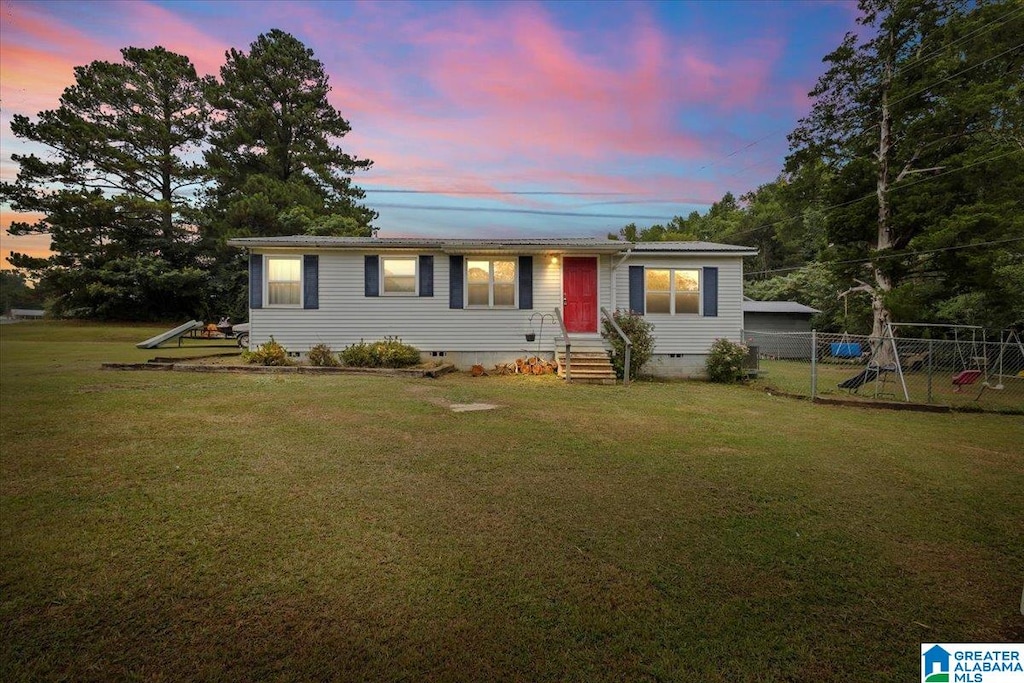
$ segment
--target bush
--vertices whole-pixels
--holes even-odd
[[[743,365],[749,350],[746,345],[725,339],[717,339],[710,348],[706,363],[706,371],[708,379],[713,382],[724,383],[730,383],[742,380],[744,375]]]
[[[347,347],[339,354],[344,365],[355,367],[384,368],[399,368],[412,366],[420,363],[420,351],[414,347],[403,343],[396,337],[388,337],[383,340],[370,343],[362,342]]]
[[[286,349],[271,337],[269,341],[259,346],[253,351],[244,351],[242,354],[242,360],[247,363],[268,366],[286,366],[291,364]]]
[[[635,379],[639,376],[641,369],[653,357],[654,341],[654,325],[642,316],[627,310],[617,310],[612,314],[615,321],[632,343],[630,358],[630,378]],[[618,378],[622,379],[624,375],[625,353],[625,343],[611,325],[607,319],[602,319],[602,335],[612,346],[612,363]]]
[[[324,367],[337,367],[340,363],[330,346],[321,343],[311,347],[307,354],[307,358],[311,366]]]

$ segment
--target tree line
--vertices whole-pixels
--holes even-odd
[[[11,154],[20,169],[14,182],[0,184],[0,198],[17,211],[41,215],[35,222],[15,221],[9,229],[12,235],[48,234],[53,254],[45,259],[14,252],[7,261],[34,281],[50,312],[59,316],[134,320],[229,316],[245,319],[247,282],[243,255],[224,245],[231,237],[305,234],[370,236],[376,213],[363,204],[364,192],[352,182],[353,173],[370,167],[372,162],[347,155],[338,144],[351,127],[328,100],[329,84],[323,65],[296,37],[276,29],[259,36],[246,51],[228,50],[218,78],[199,76],[189,57],[160,48],[124,47],[120,62],[96,61],[74,69],[75,83],[63,91],[58,108],[41,112],[34,118],[14,115],[12,133],[46,148],[44,156]]]
[[[789,136],[790,152],[776,179],[737,197],[729,191],[705,213],[674,218],[665,225],[625,226],[615,236],[632,240],[697,239],[755,246],[759,253],[746,264],[747,294],[757,299],[794,299],[822,310],[815,324],[822,330],[878,331],[887,320],[959,323],[999,328],[1024,321],[1024,37],[1024,7],[1009,0],[860,0],[859,29],[823,58],[824,72],[811,92],[813,106]],[[231,237],[303,234],[369,236],[376,217],[352,177],[372,163],[346,154],[338,144],[351,127],[328,100],[329,84],[322,63],[294,36],[272,29],[243,50],[229,49],[218,77],[199,77],[189,58],[160,48],[123,48],[120,63],[97,61],[75,69],[75,83],[64,91],[57,109],[12,118],[13,134],[47,148],[46,156],[12,154],[20,169],[15,182],[0,184],[0,198],[17,211],[40,215],[39,221],[12,223],[12,235],[49,234],[53,255],[43,259],[15,253],[7,260],[32,281],[53,315],[143,320],[247,314],[244,255],[224,245]]]
[[[860,0],[859,32],[847,34],[841,44],[824,58],[825,71],[810,94],[814,106],[789,136],[790,154],[776,179],[738,197],[729,192],[707,212],[644,228],[629,224],[616,235],[626,239],[699,239],[755,246],[760,253],[748,261],[746,291],[752,298],[796,300],[822,310],[815,323],[821,329],[877,334],[888,320],[980,325],[1000,329],[1024,322],[1024,8],[1018,2],[961,2],[957,0]]]

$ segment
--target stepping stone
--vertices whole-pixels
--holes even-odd
[[[469,404],[453,404],[449,406],[452,411],[457,413],[466,412],[491,410],[499,407],[498,405],[483,403],[473,403]]]

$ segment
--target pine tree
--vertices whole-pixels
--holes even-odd
[[[34,223],[14,222],[10,229],[11,235],[49,234],[53,256],[38,259],[15,253],[8,261],[34,276],[55,314],[130,319],[167,318],[193,314],[201,302],[206,275],[195,266],[195,189],[204,176],[202,166],[194,160],[205,137],[209,110],[203,92],[204,86],[189,59],[159,47],[148,49],[130,47],[122,49],[122,63],[99,61],[75,68],[75,83],[64,91],[58,109],[41,112],[34,121],[16,114],[11,125],[15,135],[47,147],[48,156],[12,154],[20,169],[14,183],[3,183],[0,193],[16,212],[39,212],[43,217]]]
[[[369,168],[372,162],[351,157],[335,143],[351,131],[349,124],[327,99],[330,88],[323,64],[312,56],[314,52],[288,33],[275,29],[253,41],[247,54],[231,48],[220,74],[220,83],[210,89],[211,99],[218,113],[206,159],[215,182],[210,198],[210,237],[221,240],[238,235],[268,236],[301,233],[367,236],[373,233],[371,225],[377,214],[360,203],[366,194],[352,182],[352,173]]]

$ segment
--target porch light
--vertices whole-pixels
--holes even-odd
[[[550,259],[550,263],[553,265],[557,265],[559,261],[559,259],[557,255],[552,255]]]

